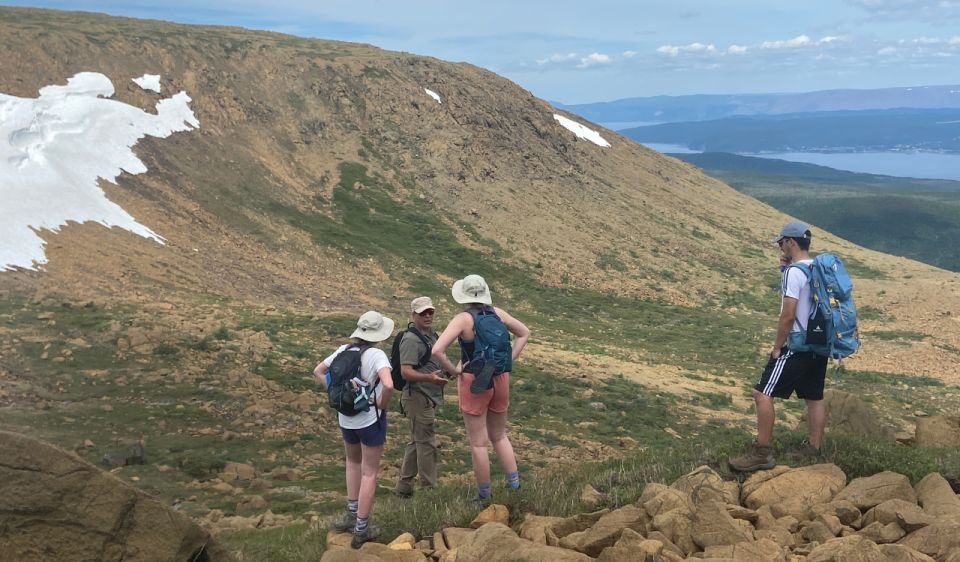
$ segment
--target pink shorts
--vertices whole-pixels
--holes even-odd
[[[459,406],[462,412],[472,415],[482,415],[488,410],[499,413],[503,413],[507,411],[509,404],[509,379],[510,373],[504,373],[493,378],[493,388],[479,394],[475,394],[470,391],[470,387],[475,378],[473,373],[462,373],[458,380],[458,390]]]

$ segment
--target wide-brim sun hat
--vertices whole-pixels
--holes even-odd
[[[492,304],[490,289],[484,279],[479,275],[473,274],[455,282],[452,288],[452,296],[457,303],[464,304],[478,303],[488,305]]]
[[[375,311],[369,311],[361,315],[357,323],[357,329],[352,333],[350,337],[359,339],[370,342],[379,342],[385,340],[392,334],[394,327],[394,321]]]

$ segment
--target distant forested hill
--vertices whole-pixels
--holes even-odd
[[[871,249],[911,258],[953,271],[960,271],[960,210],[960,182],[954,181],[905,178],[848,172],[816,165],[722,153],[677,154],[673,156],[701,167],[709,174],[727,183],[739,191],[752,196],[778,209]]]
[[[630,138],[642,142],[681,144],[696,150],[710,152],[865,151],[880,151],[907,149],[960,153],[960,109],[896,109],[884,110],[831,112],[725,118],[708,121],[670,123],[627,129],[619,132]]]
[[[799,93],[712,95],[659,96],[628,98],[611,101],[569,105],[554,103],[554,105],[585,117],[596,122],[648,122],[659,123],[706,120],[737,116],[769,115],[810,112],[875,110],[903,108],[960,108],[960,86],[921,86],[877,89],[861,89],[829,90]]]

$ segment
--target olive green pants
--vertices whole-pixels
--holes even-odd
[[[406,446],[399,477],[395,490],[396,494],[407,496],[413,494],[415,479],[419,475],[420,487],[435,487],[437,483],[437,466],[439,454],[434,425],[435,421],[436,407],[431,400],[422,393],[406,388],[401,395],[401,405],[411,426],[410,439]]]

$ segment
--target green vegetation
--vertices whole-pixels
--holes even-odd
[[[945,180],[927,180],[845,172],[821,166],[720,153],[672,155],[701,167],[709,174],[727,183],[739,191],[756,198],[780,210],[863,246],[882,252],[911,258],[954,271],[960,271],[960,254],[952,250],[960,241],[960,182]],[[851,274],[861,278],[882,278],[885,274],[869,264],[862,264],[847,256],[841,256]],[[815,235],[813,250],[820,250]]]
[[[888,341],[895,340],[920,341],[930,337],[926,334],[907,330],[891,330],[887,331],[872,331],[868,333],[869,337]]]

